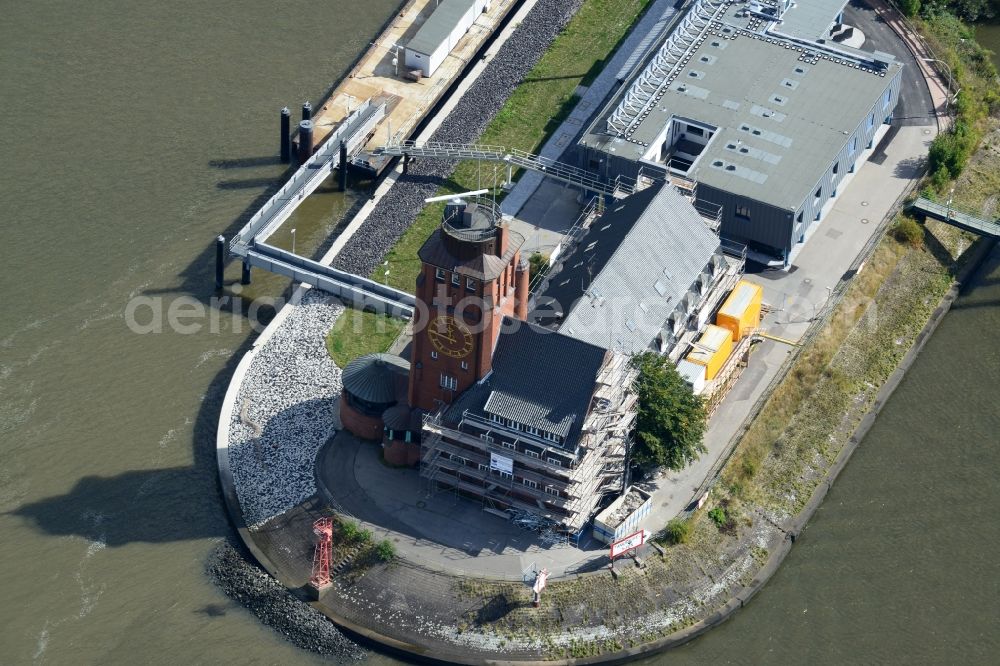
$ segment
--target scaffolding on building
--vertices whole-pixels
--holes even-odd
[[[545,525],[545,538],[554,543],[562,540],[554,534],[577,534],[589,520],[604,495],[621,490],[624,473],[626,445],[635,417],[636,397],[631,388],[634,371],[628,357],[613,352],[598,374],[590,408],[583,423],[574,463],[567,467],[551,463],[546,452],[565,457],[567,451],[542,438],[520,430],[512,430],[467,410],[453,427],[445,426],[442,412],[426,415],[422,440],[421,475],[426,479],[431,493],[442,486],[481,498],[484,510],[518,519],[521,526]],[[496,456],[511,460],[512,473],[501,473],[492,467]],[[536,457],[517,449],[522,442],[544,452]]]

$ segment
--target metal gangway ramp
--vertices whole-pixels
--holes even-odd
[[[1000,221],[989,221],[955,208],[951,203],[940,203],[932,201],[924,197],[919,197],[911,206],[912,211],[923,216],[938,220],[967,231],[994,238],[1000,240]]]
[[[510,186],[514,167],[531,170],[590,192],[620,198],[632,194],[636,188],[636,183],[626,178],[619,177],[612,181],[605,182],[584,169],[517,149],[508,150],[501,146],[434,142],[418,143],[414,141],[400,141],[376,149],[373,154],[380,155],[445,159],[467,159],[505,163],[507,168],[505,185]]]
[[[327,266],[259,241],[247,251],[244,260],[248,264],[318,288],[353,304],[355,308],[402,318],[412,318],[416,302],[414,296],[383,284]]]
[[[295,173],[276,194],[268,200],[230,242],[229,251],[244,258],[257,242],[263,242],[288,219],[306,197],[317,189],[322,182],[340,165],[342,143],[348,158],[362,148],[377,125],[385,116],[386,107],[384,102],[374,103],[369,99],[364,102],[342,122],[338,128],[331,133],[318,149]]]

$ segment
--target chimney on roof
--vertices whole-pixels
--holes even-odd
[[[506,222],[502,222],[497,227],[497,235],[496,252],[497,256],[502,257],[505,255],[509,246],[509,238],[510,230],[509,226]]]

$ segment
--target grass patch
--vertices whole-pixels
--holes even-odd
[[[344,311],[337,319],[327,336],[327,348],[331,357],[339,367],[344,368],[352,360],[360,356],[371,353],[385,352],[394,342],[406,325],[404,321],[387,316],[346,307]]]
[[[573,109],[578,100],[576,87],[590,83],[650,0],[587,0],[483,132],[478,142],[536,152]],[[425,207],[387,255],[390,269],[388,285],[413,294],[420,265],[416,253],[426,239],[439,225],[445,204],[441,202]],[[445,186],[439,189],[438,195],[491,187],[493,183],[493,164],[465,161],[458,165]],[[384,269],[380,266],[372,273],[372,278],[382,281]],[[497,168],[498,179],[504,177],[502,167]]]
[[[341,539],[346,543],[352,545],[362,545],[369,544],[372,540],[373,536],[371,531],[360,527],[356,522],[346,519],[338,519],[337,524],[337,530]]]

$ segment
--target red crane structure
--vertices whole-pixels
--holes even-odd
[[[332,534],[333,528],[332,519],[328,517],[318,519],[314,522],[313,531],[318,538],[315,547],[310,585],[318,591],[330,585],[331,581],[330,571],[331,567]]]

